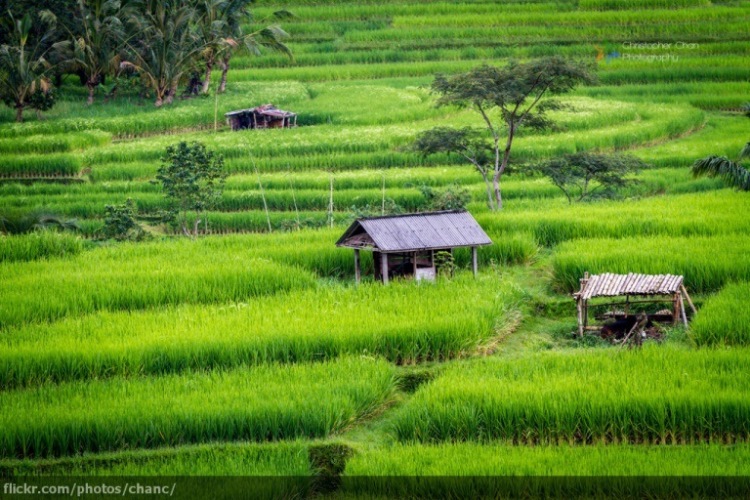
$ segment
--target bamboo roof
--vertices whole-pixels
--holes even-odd
[[[585,300],[595,297],[631,295],[673,295],[679,292],[683,282],[683,276],[667,274],[661,275],[653,275],[630,273],[626,275],[606,273],[599,275],[592,275],[583,283],[580,291],[574,294],[575,297]]]
[[[358,219],[349,227],[336,244],[341,247],[370,249],[382,252],[409,252],[427,250],[489,245],[493,243],[469,212],[463,211],[440,211],[442,212],[420,213]]]

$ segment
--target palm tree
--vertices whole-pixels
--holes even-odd
[[[212,71],[226,45],[232,42],[225,37],[227,29],[226,8],[229,3],[225,0],[197,0],[196,7],[197,28],[200,40],[203,44],[203,49],[201,52],[201,56],[205,64],[205,74],[202,84],[201,93],[208,93]]]
[[[719,157],[713,155],[696,161],[692,167],[692,172],[695,177],[701,176],[716,177],[722,178],[733,187],[746,191],[750,190],[750,171],[739,162],[746,158],[750,158],[750,142],[748,142],[740,152],[738,160],[735,162],[723,156]]]
[[[172,102],[180,81],[191,66],[203,47],[198,41],[191,28],[195,13],[194,8],[183,1],[175,0],[142,0],[137,7],[138,13],[130,16],[133,43],[127,43],[130,53],[130,59],[122,62],[120,67],[132,67],[139,72],[156,95],[155,106],[159,107]]]
[[[282,42],[289,36],[279,25],[269,25],[256,31],[244,34],[241,25],[241,20],[251,20],[252,16],[248,8],[252,0],[225,0],[222,11],[224,43],[220,61],[222,72],[218,92],[222,94],[226,89],[227,76],[231,58],[237,48],[243,48],[255,55],[260,55],[261,47],[280,52],[285,54],[291,58],[292,54],[289,48]],[[279,19],[286,19],[294,16],[288,11],[281,10],[273,13],[272,18]],[[263,24],[268,20],[263,20],[258,24]]]
[[[68,29],[72,41],[65,45],[63,59],[74,68],[80,72],[88,90],[87,105],[93,104],[96,87],[102,83],[106,75],[116,71],[119,62],[124,36],[123,24],[121,20],[122,10],[120,0],[78,0],[77,5],[80,34],[75,34]]]
[[[33,26],[33,21],[31,15],[27,13],[23,18],[16,20],[9,11],[5,22],[11,25],[6,27],[10,37],[10,44],[0,44],[0,96],[5,104],[16,109],[16,122],[23,122],[23,110],[30,105],[31,96],[36,92],[42,92],[47,93],[51,87],[49,76],[53,66],[46,58],[47,52],[52,48],[58,49],[57,45],[49,45],[55,30],[55,17],[47,11],[40,12],[39,18],[46,28],[43,35],[39,36],[34,44],[30,43],[30,36]]]

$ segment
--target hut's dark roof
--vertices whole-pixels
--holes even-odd
[[[673,295],[679,292],[683,282],[683,275],[651,275],[630,273],[626,275],[606,273],[604,274],[590,276],[580,291],[573,295],[585,300],[594,297],[630,295]]]
[[[488,245],[492,242],[473,217],[467,211],[441,211],[443,212],[422,213],[357,219],[338,241],[336,246],[355,248],[367,248],[384,252],[401,252]]]
[[[227,117],[235,116],[237,115],[257,113],[257,114],[282,118],[296,116],[296,113],[282,110],[271,104],[266,104],[258,107],[232,111],[224,114]]]

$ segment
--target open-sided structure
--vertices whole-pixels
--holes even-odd
[[[279,109],[271,104],[266,104],[255,108],[232,111],[225,114],[226,119],[232,130],[236,130],[260,128],[290,128],[296,126],[297,122],[297,114]]]
[[[441,212],[421,213],[358,219],[352,224],[337,242],[337,246],[354,249],[355,276],[358,283],[361,279],[360,250],[373,251],[375,278],[387,283],[392,276],[411,276],[417,279],[434,280],[436,273],[435,253],[439,251],[447,251],[452,252],[454,248],[467,247],[472,248],[472,266],[475,276],[478,268],[477,247],[493,243],[473,217],[467,211],[443,211]]]
[[[580,281],[580,290],[573,294],[577,304],[578,320],[578,334],[583,335],[584,330],[599,330],[600,326],[594,327],[589,326],[589,300],[599,297],[624,297],[625,301],[596,304],[598,306],[622,307],[621,312],[610,314],[611,318],[619,314],[626,317],[630,314],[630,306],[634,304],[672,302],[672,309],[665,314],[660,313],[649,315],[650,320],[671,322],[675,325],[680,319],[687,327],[687,317],[684,304],[686,300],[695,314],[695,308],[683,284],[683,275],[651,275],[630,273],[626,275],[608,273],[590,276],[586,272],[584,277]],[[630,299],[636,296],[636,300]]]

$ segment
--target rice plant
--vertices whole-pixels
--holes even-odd
[[[745,281],[750,279],[750,240],[742,233],[734,235],[726,235],[711,237],[670,237],[650,238],[646,237],[615,239],[584,239],[563,243],[556,249],[552,262],[555,283],[561,290],[572,291],[579,289],[579,279],[587,272],[597,274],[606,272],[619,273],[676,274],[683,275],[688,290],[700,293],[716,291],[726,283],[734,281]]]
[[[704,350],[695,352],[657,346],[636,351],[593,350],[588,352],[556,352],[504,359],[486,359],[459,364],[446,369],[438,379],[422,388],[395,416],[392,425],[400,440],[426,442],[451,441],[489,441],[497,439],[516,444],[604,443],[682,444],[699,442],[728,443],[750,438],[750,408],[745,389],[750,376],[743,366],[749,352],[742,350]]]
[[[393,389],[393,368],[384,361],[362,358],[345,358],[336,361],[303,365],[274,365],[158,377],[79,382],[0,393],[0,405],[3,409],[0,419],[0,457],[40,458],[137,448],[151,448],[214,441],[252,440],[257,441],[322,437],[341,429],[372,411],[389,397]]]
[[[75,235],[46,231],[41,231],[30,234],[10,236],[0,236],[0,263],[14,261],[27,261],[39,259],[46,259],[76,255],[82,251],[84,246],[82,240]]]
[[[728,285],[715,295],[709,298],[702,306],[691,324],[690,334],[698,345],[710,345],[743,346],[750,344],[750,310],[744,305],[750,295],[750,285],[746,283],[736,283]]]
[[[495,276],[486,275],[476,279],[468,275],[434,284],[394,283],[386,287],[376,283],[345,287],[338,285],[307,291],[298,291],[221,306],[186,306],[137,313],[105,312],[62,320],[49,325],[33,325],[5,330],[0,341],[0,387],[30,386],[50,381],[98,379],[116,375],[157,374],[190,370],[264,363],[330,359],[346,354],[368,353],[381,355],[398,364],[447,359],[471,353],[482,343],[490,341],[507,321],[506,313],[516,307],[517,295],[510,286],[499,286]]]

